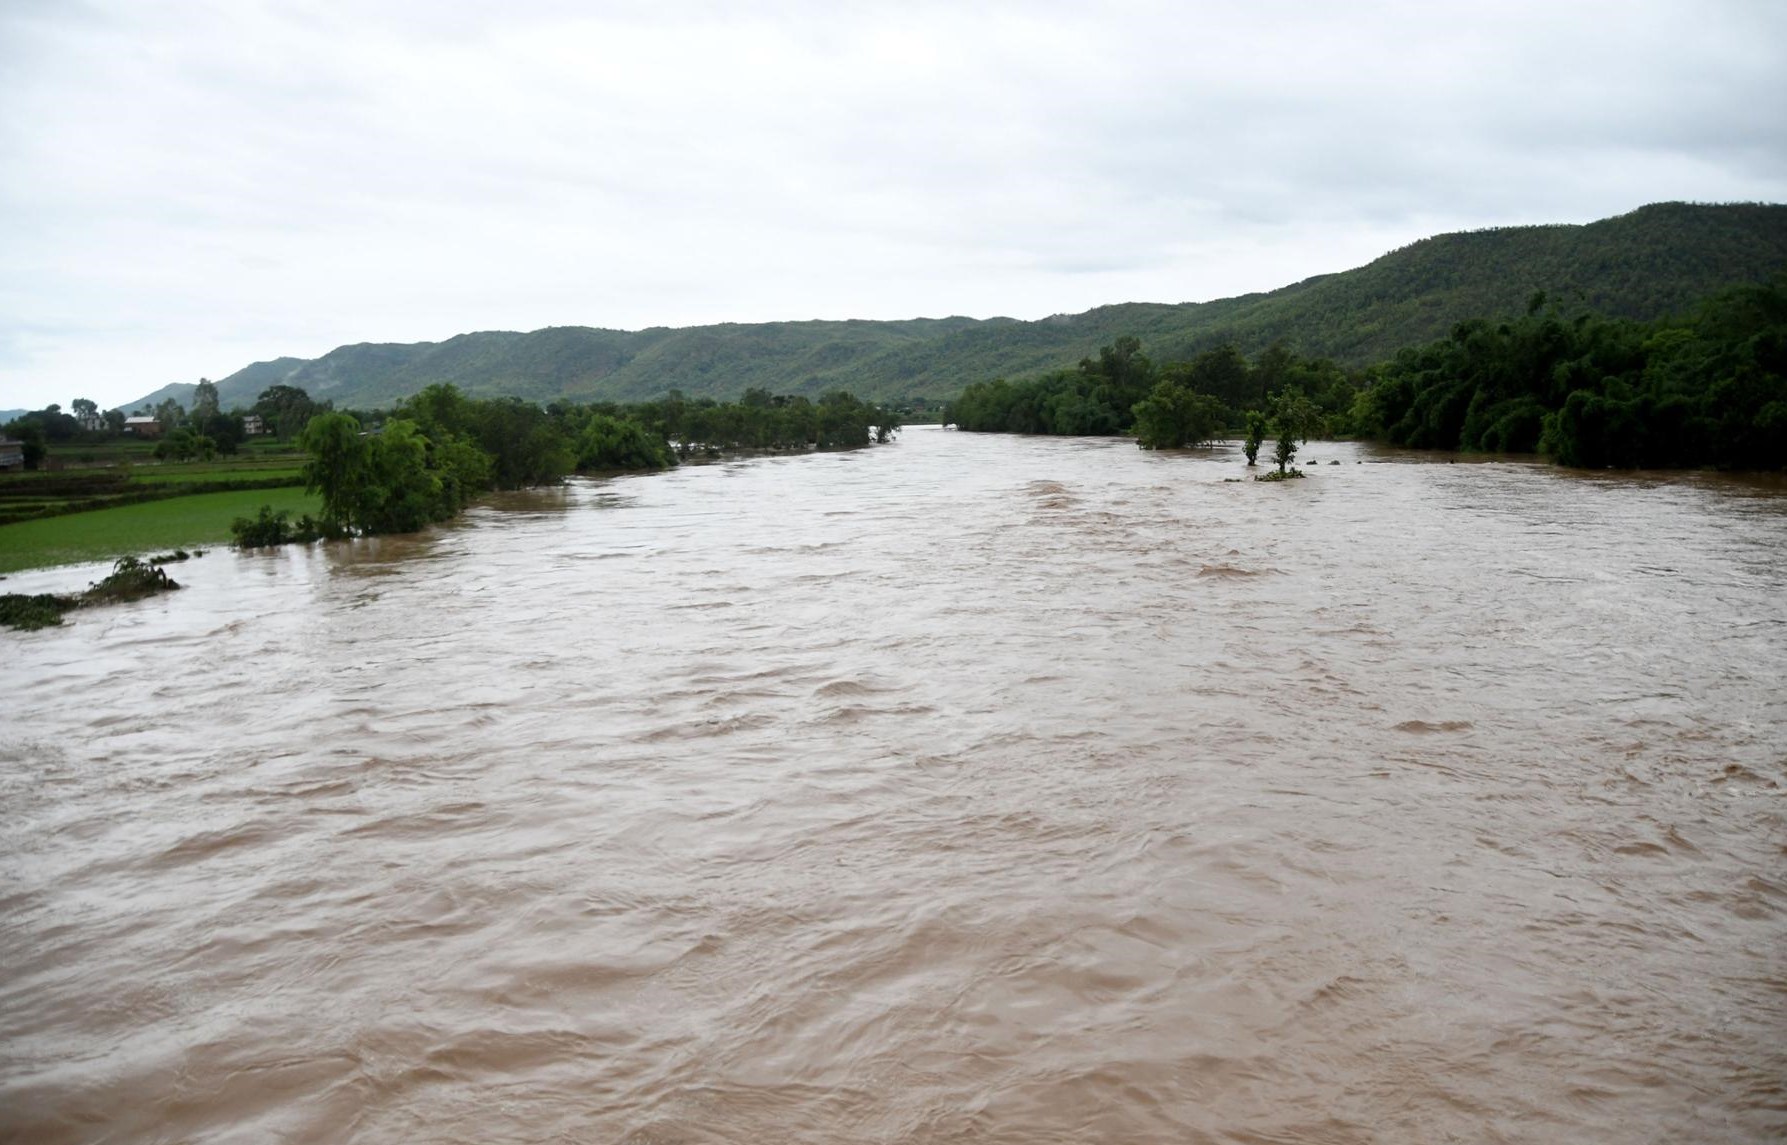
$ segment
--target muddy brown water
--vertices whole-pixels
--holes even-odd
[[[715,464],[499,499],[430,534],[308,551],[209,555],[174,570],[190,590],[0,641],[0,1139],[19,1142],[1768,1142],[1787,1132],[1787,489],[1704,475],[1578,475],[1524,463],[1442,464],[1318,442],[1307,482],[1225,484],[1242,470],[1234,452],[1153,457],[1123,442],[1026,440],[915,429],[871,451]],[[12,591],[84,585],[87,568],[12,577]]]

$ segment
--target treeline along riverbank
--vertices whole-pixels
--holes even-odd
[[[515,397],[474,398],[447,384],[433,385],[388,409],[338,410],[300,389],[282,384],[267,388],[252,408],[202,412],[167,404],[155,421],[159,439],[140,437],[107,424],[89,430],[54,406],[22,416],[4,429],[31,442],[26,472],[0,475],[0,574],[35,567],[113,559],[122,554],[228,542],[257,546],[318,537],[411,531],[451,517],[484,492],[556,483],[568,474],[665,469],[685,459],[736,453],[850,448],[888,440],[902,424],[898,411],[836,391],[814,400],[750,388],[734,403],[671,394],[644,403],[538,403]],[[190,453],[165,448],[174,439],[199,445]],[[242,439],[245,424],[261,427],[260,434]]]
[[[481,492],[556,483],[570,473],[665,469],[692,455],[718,455],[727,451],[857,447],[888,440],[900,425],[897,413],[838,391],[814,401],[752,389],[737,403],[686,399],[676,392],[654,403],[578,405],[560,402],[544,407],[517,398],[471,399],[450,385],[433,385],[401,403],[389,414],[364,419],[346,411],[328,411],[311,418],[297,441],[309,456],[304,468],[306,487],[322,497],[321,513],[292,522],[270,508],[235,523],[237,544],[256,546],[335,536],[409,532],[453,516]]]
[[[1542,454],[1572,467],[1787,469],[1787,281],[1730,288],[1674,318],[1645,321],[1597,314],[1536,294],[1519,318],[1459,322],[1448,335],[1359,370],[1276,343],[1250,357],[1226,343],[1187,359],[1155,364],[1136,337],[1121,337],[1075,367],[1029,379],[972,383],[948,406],[946,418],[963,430],[1064,435],[1131,434],[1145,448],[1178,448],[1244,433],[1250,460],[1269,433],[1282,472],[1294,438],[1343,435],[1421,449]],[[317,536],[409,531],[452,516],[484,491],[552,483],[571,473],[665,468],[694,455],[859,446],[887,438],[902,422],[898,411],[836,390],[815,400],[752,388],[732,403],[671,393],[656,401],[627,404],[470,397],[450,384],[435,384],[387,409],[338,411],[287,384],[270,386],[250,410],[223,411],[207,382],[193,411],[164,402],[156,417],[162,440],[133,440],[81,401],[79,417],[47,406],[4,427],[24,442],[26,462],[64,471],[0,476],[0,571],[224,540],[237,513],[239,543],[260,544]],[[188,519],[198,493],[223,498],[211,526]],[[59,523],[78,511],[85,523],[75,530]],[[165,524],[141,529],[151,512]]]
[[[1001,380],[971,385],[947,409],[945,419],[969,431],[1077,435],[1133,432],[1143,447],[1178,447],[1241,431],[1289,396],[1303,399],[1315,412],[1308,431],[1319,435],[1352,436],[1423,449],[1544,454],[1570,467],[1787,469],[1787,279],[1769,284],[1739,286],[1711,297],[1682,316],[1645,322],[1574,311],[1537,293],[1519,319],[1501,322],[1478,319],[1457,324],[1449,335],[1356,372],[1276,345],[1249,360],[1229,344],[1187,361],[1154,365],[1135,338],[1121,338],[1077,367],[1014,383]]]

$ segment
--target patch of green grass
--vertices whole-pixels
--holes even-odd
[[[193,495],[0,526],[0,574],[57,565],[116,559],[122,555],[160,552],[179,547],[226,545],[231,537],[230,526],[235,517],[253,517],[264,504],[296,514],[321,512],[320,498],[296,487]]]
[[[66,503],[66,498],[7,498],[4,502],[5,507],[11,510],[22,511],[58,507]]]
[[[257,457],[227,457],[205,462],[147,463],[109,468],[71,467],[59,470],[0,475],[0,527],[63,514],[86,512],[164,498],[233,491],[270,489],[302,485],[303,455],[288,452]]]
[[[239,479],[261,479],[288,478],[294,483],[302,483],[301,464],[285,462],[273,464],[263,463],[228,466],[196,463],[171,463],[165,466],[134,468],[131,474],[131,481],[136,484],[181,484]]]
[[[54,472],[45,470],[11,472],[0,476],[0,488],[9,487],[25,487],[35,484],[53,481],[57,479],[60,475]]]
[[[153,460],[154,442],[125,440],[99,443],[86,443],[75,445],[51,445],[49,451],[51,462],[59,462],[73,467],[114,464]]]

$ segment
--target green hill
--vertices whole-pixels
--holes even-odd
[[[687,395],[734,399],[748,388],[812,395],[840,387],[872,400],[947,399],[973,381],[1018,377],[1070,366],[1122,334],[1134,334],[1156,361],[1185,358],[1229,340],[1250,356],[1277,340],[1304,354],[1360,366],[1443,335],[1458,321],[1484,316],[1519,315],[1535,290],[1602,314],[1647,319],[1673,313],[1730,283],[1765,281],[1787,269],[1787,205],[1665,203],[1586,225],[1515,227],[1434,236],[1387,254],[1361,268],[1310,279],[1275,291],[1194,304],[1127,303],[1027,322],[1006,318],[783,322],[622,331],[577,327],[461,335],[439,343],[350,345],[311,361],[285,358],[250,366],[218,383],[223,404],[247,406],[272,383],[292,384],[349,409],[383,406],[435,382],[450,382],[472,396],[514,395],[536,400],[646,400],[678,388]],[[174,386],[153,394],[189,400],[191,386]]]

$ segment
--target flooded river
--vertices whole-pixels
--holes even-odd
[[[1583,475],[1517,463],[1419,463],[1359,446],[1311,444],[1310,481],[1243,485],[1235,452],[1156,457],[1120,441],[986,437],[919,428],[870,451],[720,463],[498,499],[427,535],[247,556],[218,551],[170,570],[189,590],[0,640],[6,730],[0,749],[0,1141],[55,1143],[958,1142],[1761,1142],[1787,1133],[1787,489],[1709,476]],[[87,569],[11,577],[10,591],[84,586]]]

